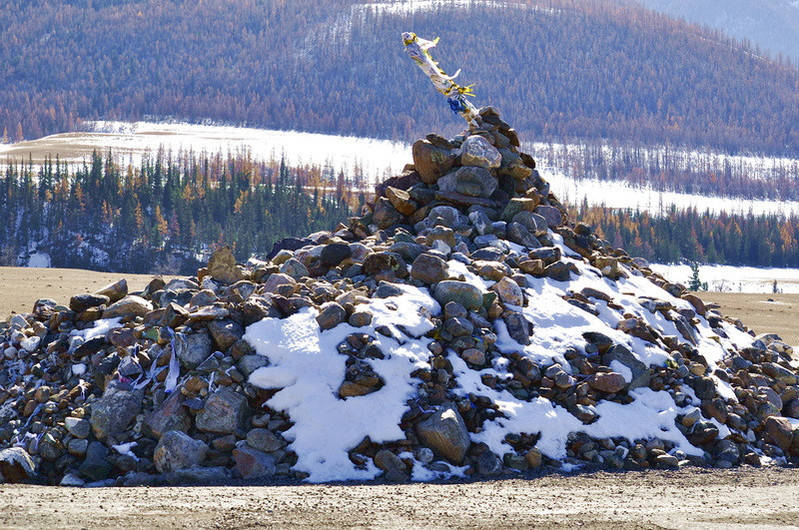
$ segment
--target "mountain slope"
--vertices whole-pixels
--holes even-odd
[[[746,39],[775,56],[781,54],[799,62],[799,3],[793,0],[693,0],[689,2],[678,0],[637,0],[642,4],[651,9],[676,17],[681,17],[691,22],[705,25],[725,32],[738,39]]]
[[[799,148],[798,70],[769,62],[728,40],[639,8],[613,6],[603,1],[531,0],[521,3],[448,1],[410,4],[402,2],[363,4],[354,0],[274,2],[248,0],[91,2],[22,2],[0,1],[0,42],[0,62],[8,66],[0,92],[0,130],[7,138],[29,137],[74,128],[81,119],[136,119],[149,116],[245,123],[268,127],[410,140],[433,128],[454,133],[454,120],[401,51],[399,32],[411,30],[428,37],[441,36],[446,69],[464,68],[463,82],[477,82],[478,101],[493,101],[530,139],[599,138],[708,145],[728,150],[757,150],[795,153]]]

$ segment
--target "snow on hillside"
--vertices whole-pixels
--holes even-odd
[[[118,162],[138,165],[146,154],[154,154],[161,146],[164,150],[221,153],[249,151],[256,160],[278,159],[284,155],[289,165],[329,165],[336,169],[343,169],[346,176],[352,176],[357,169],[371,184],[400,173],[404,165],[411,160],[410,144],[376,139],[217,125],[142,122],[98,121],[88,123],[92,132],[65,133],[9,145],[0,145],[0,159],[27,159],[30,154],[35,162],[44,160],[45,156],[59,154],[61,159],[73,163],[81,163],[90,157],[93,150],[105,151],[109,149],[118,154]],[[574,204],[587,200],[589,204],[620,208],[640,209],[656,214],[662,209],[675,205],[679,208],[693,207],[703,211],[707,209],[715,212],[799,214],[799,201],[746,200],[659,191],[648,188],[638,188],[621,181],[577,180],[560,168],[541,165],[540,171],[561,201]],[[733,164],[744,163],[753,170],[752,176],[767,178],[770,171],[787,164],[796,164],[797,160],[754,156],[732,156],[685,150],[682,154],[683,163],[722,164],[726,158]],[[533,155],[546,149],[581,149],[579,145],[555,145],[536,143],[524,145]],[[650,150],[654,158],[663,148]],[[613,156],[608,146],[606,156]]]
[[[35,161],[41,161],[46,156],[58,153],[62,160],[78,164],[90,157],[93,150],[105,151],[111,149],[121,163],[138,165],[145,154],[154,154],[159,148],[176,153],[180,151],[234,153],[248,150],[256,160],[278,160],[284,155],[288,165],[330,165],[351,175],[356,168],[364,175],[381,179],[392,174],[398,174],[410,158],[410,146],[400,143],[375,139],[227,126],[174,123],[99,121],[87,123],[91,132],[62,133],[16,144],[0,145],[0,158],[27,159],[30,152]]]
[[[700,281],[708,283],[708,290],[718,292],[773,293],[773,282],[777,280],[777,288],[780,293],[799,294],[799,269],[783,268],[762,268],[716,265],[701,265],[699,271]],[[652,264],[651,268],[669,280],[687,285],[692,274],[690,266],[685,264]]]

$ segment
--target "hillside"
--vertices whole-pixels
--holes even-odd
[[[364,5],[353,0],[273,2],[248,0],[191,2],[176,0],[65,2],[3,0],[0,4],[1,63],[7,65],[0,93],[0,134],[8,139],[33,138],[78,127],[83,119],[138,119],[149,117],[221,121],[267,127],[410,140],[432,129],[454,132],[452,118],[444,107],[431,112],[430,100],[416,95],[426,88],[420,75],[409,75],[397,37],[409,28],[424,36],[441,35],[448,58],[445,68],[464,67],[463,81],[477,81],[479,101],[491,101],[505,112],[524,136],[533,139],[602,138],[711,146],[727,150],[754,150],[782,153],[799,153],[798,70],[770,62],[716,33],[709,33],[639,8],[610,6],[603,1],[531,0],[524,2],[420,3],[418,9],[403,3],[386,2]]]
[[[678,0],[637,0],[642,4],[651,9],[695,23],[705,25],[724,32],[741,40],[745,39],[775,57],[779,55],[789,58],[796,63],[799,59],[799,4],[794,0],[693,0],[689,2]]]

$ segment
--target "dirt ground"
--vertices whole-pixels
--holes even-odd
[[[740,319],[749,327],[757,333],[774,332],[778,333],[786,343],[795,346],[799,345],[799,294],[752,294],[703,292],[698,294],[703,301],[719,303],[722,313],[727,316]]]
[[[695,469],[670,472],[661,471],[552,476],[527,481],[508,480],[458,484],[444,484],[315,486],[68,489],[26,486],[3,486],[0,490],[0,528],[116,528],[129,527],[161,529],[192,528],[414,528],[420,527],[497,529],[508,528],[686,528],[796,528],[799,523],[799,470],[773,469],[724,471]]]
[[[0,322],[5,320],[12,312],[26,313],[31,311],[36,300],[43,298],[50,298],[67,305],[71,296],[79,293],[94,292],[111,283],[123,278],[127,279],[129,292],[142,290],[154,276],[152,275],[105,273],[76,269],[0,267]]]

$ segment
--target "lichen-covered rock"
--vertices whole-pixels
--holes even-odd
[[[483,292],[476,286],[464,281],[452,280],[446,280],[438,283],[434,290],[433,296],[442,306],[450,302],[455,302],[468,309],[477,309],[483,306]]]
[[[412,151],[414,166],[423,182],[427,184],[433,184],[453,167],[455,160],[448,150],[437,147],[428,141],[420,140],[413,144]]]
[[[486,169],[479,167],[470,167],[464,166],[440,178],[437,182],[439,189],[444,192],[453,192],[473,197],[490,197],[497,188],[498,182],[496,178]]]
[[[192,467],[198,465],[204,461],[209,446],[200,440],[195,440],[183,432],[179,431],[166,431],[160,439],[154,451],[154,463],[157,469],[160,473],[164,473]]]
[[[100,441],[111,435],[123,432],[135,417],[140,413],[143,394],[139,391],[123,390],[112,386],[108,388],[101,398],[93,403],[90,422],[94,434]]]
[[[229,387],[224,387],[208,397],[202,409],[196,415],[196,426],[198,430],[215,433],[234,433],[243,427],[245,419],[249,413],[249,409],[246,398]]]
[[[502,156],[498,150],[482,136],[474,135],[466,138],[461,147],[461,164],[464,166],[474,166],[486,169],[492,169],[499,168],[502,162]]]

